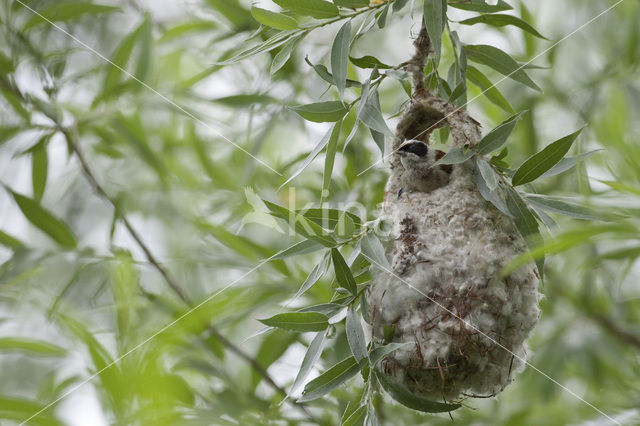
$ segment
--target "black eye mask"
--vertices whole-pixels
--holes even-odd
[[[412,153],[421,157],[425,157],[428,151],[428,146],[423,142],[416,141],[416,142],[409,143],[399,148],[398,151]]]

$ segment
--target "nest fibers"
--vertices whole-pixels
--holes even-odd
[[[401,385],[415,395],[426,399],[450,402],[465,396],[493,396],[502,391],[513,379],[514,374],[523,369],[525,342],[539,318],[538,299],[538,276],[534,264],[528,264],[501,280],[497,276],[502,267],[527,249],[512,220],[483,199],[472,179],[473,160],[447,167],[451,178],[441,186],[428,192],[402,190],[406,171],[398,158],[393,158],[383,208],[383,218],[392,224],[392,236],[385,252],[392,268],[392,273],[377,270],[366,293],[367,316],[371,323],[373,345],[380,346],[393,341],[408,343],[382,360],[377,367],[393,385]],[[480,138],[479,124],[464,112],[436,98],[429,98],[412,102],[399,125],[395,148],[405,139],[414,139],[423,132],[422,140],[428,142],[429,127],[446,116],[455,146],[477,143]]]

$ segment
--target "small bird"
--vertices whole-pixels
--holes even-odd
[[[430,149],[425,142],[416,140],[407,140],[399,146],[395,153],[400,156],[400,160],[404,170],[402,173],[400,180],[402,186],[399,195],[400,197],[403,192],[430,192],[447,184],[453,169],[451,165],[442,165],[432,166],[446,154],[443,151]]]

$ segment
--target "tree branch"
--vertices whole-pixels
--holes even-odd
[[[174,293],[189,307],[193,307],[192,301],[171,276],[167,270],[161,265],[124,214],[120,212],[114,199],[110,197],[97,180],[78,144],[79,136],[75,124],[71,127],[64,127],[57,123],[59,130],[63,133],[69,145],[79,161],[84,175],[97,195],[109,203],[115,209],[115,213],[125,226],[129,233],[144,253],[149,263],[158,271]],[[208,330],[222,345],[245,361],[258,373],[262,376],[266,383],[283,396],[287,395],[286,390],[279,386],[260,363],[220,333],[215,326],[209,325]],[[304,405],[299,404],[294,401],[287,399],[291,404],[300,409],[311,419],[313,418]]]

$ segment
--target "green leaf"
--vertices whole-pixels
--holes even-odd
[[[370,232],[364,235],[360,241],[361,250],[363,255],[376,267],[386,272],[391,270],[388,260],[385,254],[385,250],[380,241],[374,233]]]
[[[15,71],[15,67],[12,59],[11,59],[4,54],[5,53],[0,52],[0,75],[5,75],[13,73]]]
[[[297,28],[298,24],[296,20],[289,16],[253,6],[251,9],[252,16],[260,23],[266,26],[280,30],[292,30]]]
[[[480,88],[487,99],[507,112],[513,114],[515,113],[512,107],[503,95],[483,73],[473,66],[467,65],[466,74],[467,79]]]
[[[223,15],[233,26],[236,31],[250,30],[257,27],[249,17],[248,10],[243,7],[238,0],[206,0],[206,1],[216,13]]]
[[[76,248],[76,240],[68,225],[43,208],[38,202],[15,192],[9,190],[21,211],[30,222],[48,235],[59,244],[66,248]]]
[[[51,135],[48,135],[44,137],[36,144],[31,152],[32,160],[32,183],[34,198],[37,201],[41,200],[45,190],[47,180],[48,170],[47,141]]]
[[[500,27],[508,25],[512,25],[521,28],[521,29],[530,33],[537,37],[547,40],[547,38],[543,36],[529,24],[516,16],[503,14],[485,14],[460,21],[459,23],[465,25],[473,25],[479,23],[481,23],[497,27]]]
[[[339,9],[334,4],[321,0],[274,0],[274,2],[283,8],[287,9],[298,15],[309,16],[322,19],[325,18],[331,18],[339,15]]]
[[[347,310],[346,323],[346,330],[347,340],[354,357],[357,362],[367,357],[367,350],[364,332],[361,324],[360,317],[357,313],[355,308],[352,304]]]
[[[313,240],[304,240],[286,249],[281,251],[276,255],[272,257],[273,260],[282,259],[293,256],[306,254],[321,250],[324,246]]]
[[[306,379],[321,355],[326,342],[326,333],[323,331],[316,334],[316,335],[311,342],[304,356],[300,369],[297,374],[293,384],[288,392],[288,396],[291,396],[302,384]]]
[[[354,9],[358,8],[367,7],[369,6],[369,0],[333,0],[333,3],[338,6],[348,8]]]
[[[338,101],[327,101],[323,102],[315,103],[305,105],[288,107],[306,120],[314,122],[336,122],[345,116],[348,110],[342,102]]]
[[[319,281],[321,277],[325,274],[328,268],[329,261],[330,257],[328,251],[323,257],[321,261],[313,268],[300,288],[294,296],[294,300],[303,294],[315,284]]]
[[[333,76],[324,65],[320,64],[315,64],[311,63],[307,56],[305,58],[305,62],[314,69],[314,70],[322,79],[328,83],[333,85],[335,83]],[[359,87],[361,86],[360,82],[350,79],[346,79],[346,87]]]
[[[266,206],[274,216],[278,217],[287,221],[288,225],[296,231],[300,235],[318,242],[323,245],[329,247],[334,247],[336,243],[335,239],[322,228],[322,227],[306,218],[301,214],[292,211],[265,200],[263,200]]]
[[[294,37],[287,41],[281,49],[275,56],[271,64],[270,69],[270,74],[274,74],[284,66],[289,59],[293,51],[297,45],[300,40],[307,34],[303,32],[300,36]]]
[[[434,50],[435,60],[436,67],[438,64],[440,59],[442,34],[447,20],[446,14],[447,4],[447,0],[424,0],[424,20],[429,37]]]
[[[482,138],[477,146],[478,153],[482,155],[488,154],[501,148],[506,142],[516,125],[520,117],[520,113],[510,117],[495,128]]]
[[[393,132],[388,127],[381,113],[378,98],[377,89],[368,94],[366,101],[359,112],[358,118],[369,128],[378,132],[389,136],[393,136]],[[384,143],[380,150],[384,153]]]
[[[485,0],[457,0],[455,1],[449,1],[449,6],[459,9],[478,12],[487,13],[493,13],[513,9],[510,5],[503,0],[498,0],[497,5],[491,5],[487,4]]]
[[[583,129],[580,129],[575,132],[560,139],[552,143],[539,152],[535,154],[525,161],[518,169],[512,178],[512,185],[517,186],[530,182],[538,178],[555,165],[566,155],[573,143]]]
[[[539,226],[534,214],[531,211],[518,192],[514,189],[507,186],[506,189],[506,201],[509,211],[513,215],[515,223],[522,236],[526,238],[531,235],[539,234]]]
[[[358,373],[362,367],[352,356],[335,365],[321,375],[310,382],[306,385],[302,395],[297,402],[305,402],[314,400],[327,394]]]
[[[411,342],[398,343],[390,343],[386,345],[377,347],[373,349],[369,355],[370,363],[371,367],[375,367],[378,362],[391,353],[400,348],[412,344]]]
[[[278,100],[268,95],[262,94],[240,94],[217,98],[210,100],[212,101],[227,106],[237,108],[245,108],[257,104],[264,104],[279,103]]]
[[[607,218],[586,206],[575,203],[562,200],[558,198],[533,194],[526,194],[525,198],[531,205],[550,212],[564,215],[579,219],[588,220],[607,220]]]
[[[533,81],[513,58],[503,51],[495,47],[487,45],[465,45],[464,48],[467,58],[473,61],[490,67],[502,74],[531,88],[538,91],[542,91],[538,85]]]
[[[342,99],[344,91],[346,87],[346,81],[348,65],[349,52],[350,48],[349,43],[351,31],[351,22],[348,20],[337,33],[332,45],[330,57],[331,57],[331,70],[333,74],[333,78],[341,99]]]
[[[22,247],[24,247],[24,243],[19,240],[16,238],[0,230],[0,244],[12,249],[16,249]]]
[[[315,312],[292,312],[278,314],[266,319],[260,319],[259,321],[266,325],[293,331],[303,332],[316,331],[324,331],[328,326],[328,317],[322,314]]]
[[[304,217],[325,228],[334,228],[343,221],[345,216],[348,216],[353,223],[360,226],[362,221],[358,216],[350,212],[344,210],[325,208],[310,208],[312,209],[297,210],[297,212],[304,215]]]
[[[522,198],[515,188],[506,186],[505,195],[507,206],[513,217],[516,227],[525,240],[530,250],[534,248],[541,239],[538,222],[535,215]],[[535,258],[540,277],[544,277],[544,255]]]
[[[555,165],[550,169],[544,173],[540,176],[541,178],[546,177],[554,176],[562,173],[574,167],[575,165],[589,157],[595,153],[601,151],[601,149],[598,149],[579,155],[571,157],[566,157],[561,160]]]
[[[336,154],[338,146],[340,133],[343,121],[340,119],[333,128],[327,147],[324,164],[323,176],[322,195],[321,199],[324,199],[328,193],[331,181]]]
[[[477,163],[474,172],[472,176],[475,183],[479,191],[485,200],[489,201],[492,204],[500,211],[506,215],[511,217],[512,216],[509,210],[503,200],[502,191],[501,187],[497,186],[494,190],[490,190],[485,180],[479,170],[478,170]]]
[[[279,188],[280,189],[287,185],[290,182],[309,166],[316,157],[329,143],[336,130],[337,129],[339,134],[339,124],[342,121],[340,120],[329,129],[318,143],[313,149],[307,156],[301,165]]]
[[[39,15],[33,14],[24,27],[25,31],[37,25],[48,21],[55,22],[66,22],[87,15],[95,15],[120,11],[118,7],[96,4],[84,1],[70,1],[68,2],[56,2],[55,5],[51,5],[38,11]]]
[[[145,31],[145,27],[149,26],[149,22],[145,19],[137,28],[124,38],[116,48],[109,61],[116,65],[109,64],[106,68],[106,71],[102,87],[102,92],[96,99],[96,101],[103,98],[114,90],[120,81],[121,77],[123,73],[122,69],[126,69],[127,64],[129,61],[134,48],[141,36]]]
[[[352,273],[350,269],[339,250],[336,248],[331,248],[331,255],[337,282],[338,282],[339,286],[346,289],[354,295],[358,294],[357,293],[357,286],[354,278]]]
[[[202,32],[206,32],[214,30],[218,28],[218,24],[214,22],[206,20],[189,20],[189,21],[179,24],[165,31],[159,39],[157,43],[165,43],[176,39],[188,33]]]
[[[456,164],[461,163],[471,158],[475,154],[474,150],[466,148],[457,147],[450,150],[439,160],[433,166],[439,165]]]
[[[350,62],[359,68],[366,69],[372,69],[377,67],[377,69],[388,69],[392,68],[392,67],[383,63],[374,56],[367,55],[359,58],[349,57]]]
[[[395,400],[409,408],[420,411],[430,413],[450,412],[460,407],[460,404],[449,404],[436,402],[424,399],[416,396],[402,386],[394,384],[388,381],[384,375],[376,370],[374,370],[375,375],[378,380],[387,393]]]
[[[48,342],[38,340],[19,337],[14,338],[12,337],[2,337],[0,340],[0,352],[12,352],[14,351],[27,352],[31,355],[50,357],[56,357],[65,356],[67,352],[64,348]]]
[[[360,406],[355,410],[347,417],[345,419],[346,411],[341,420],[340,425],[343,426],[352,426],[359,425],[361,418],[365,412],[367,405],[365,404]]]
[[[476,158],[476,162],[478,169],[488,188],[491,191],[495,190],[498,185],[499,180],[498,176],[491,165],[486,161],[480,158]]]

